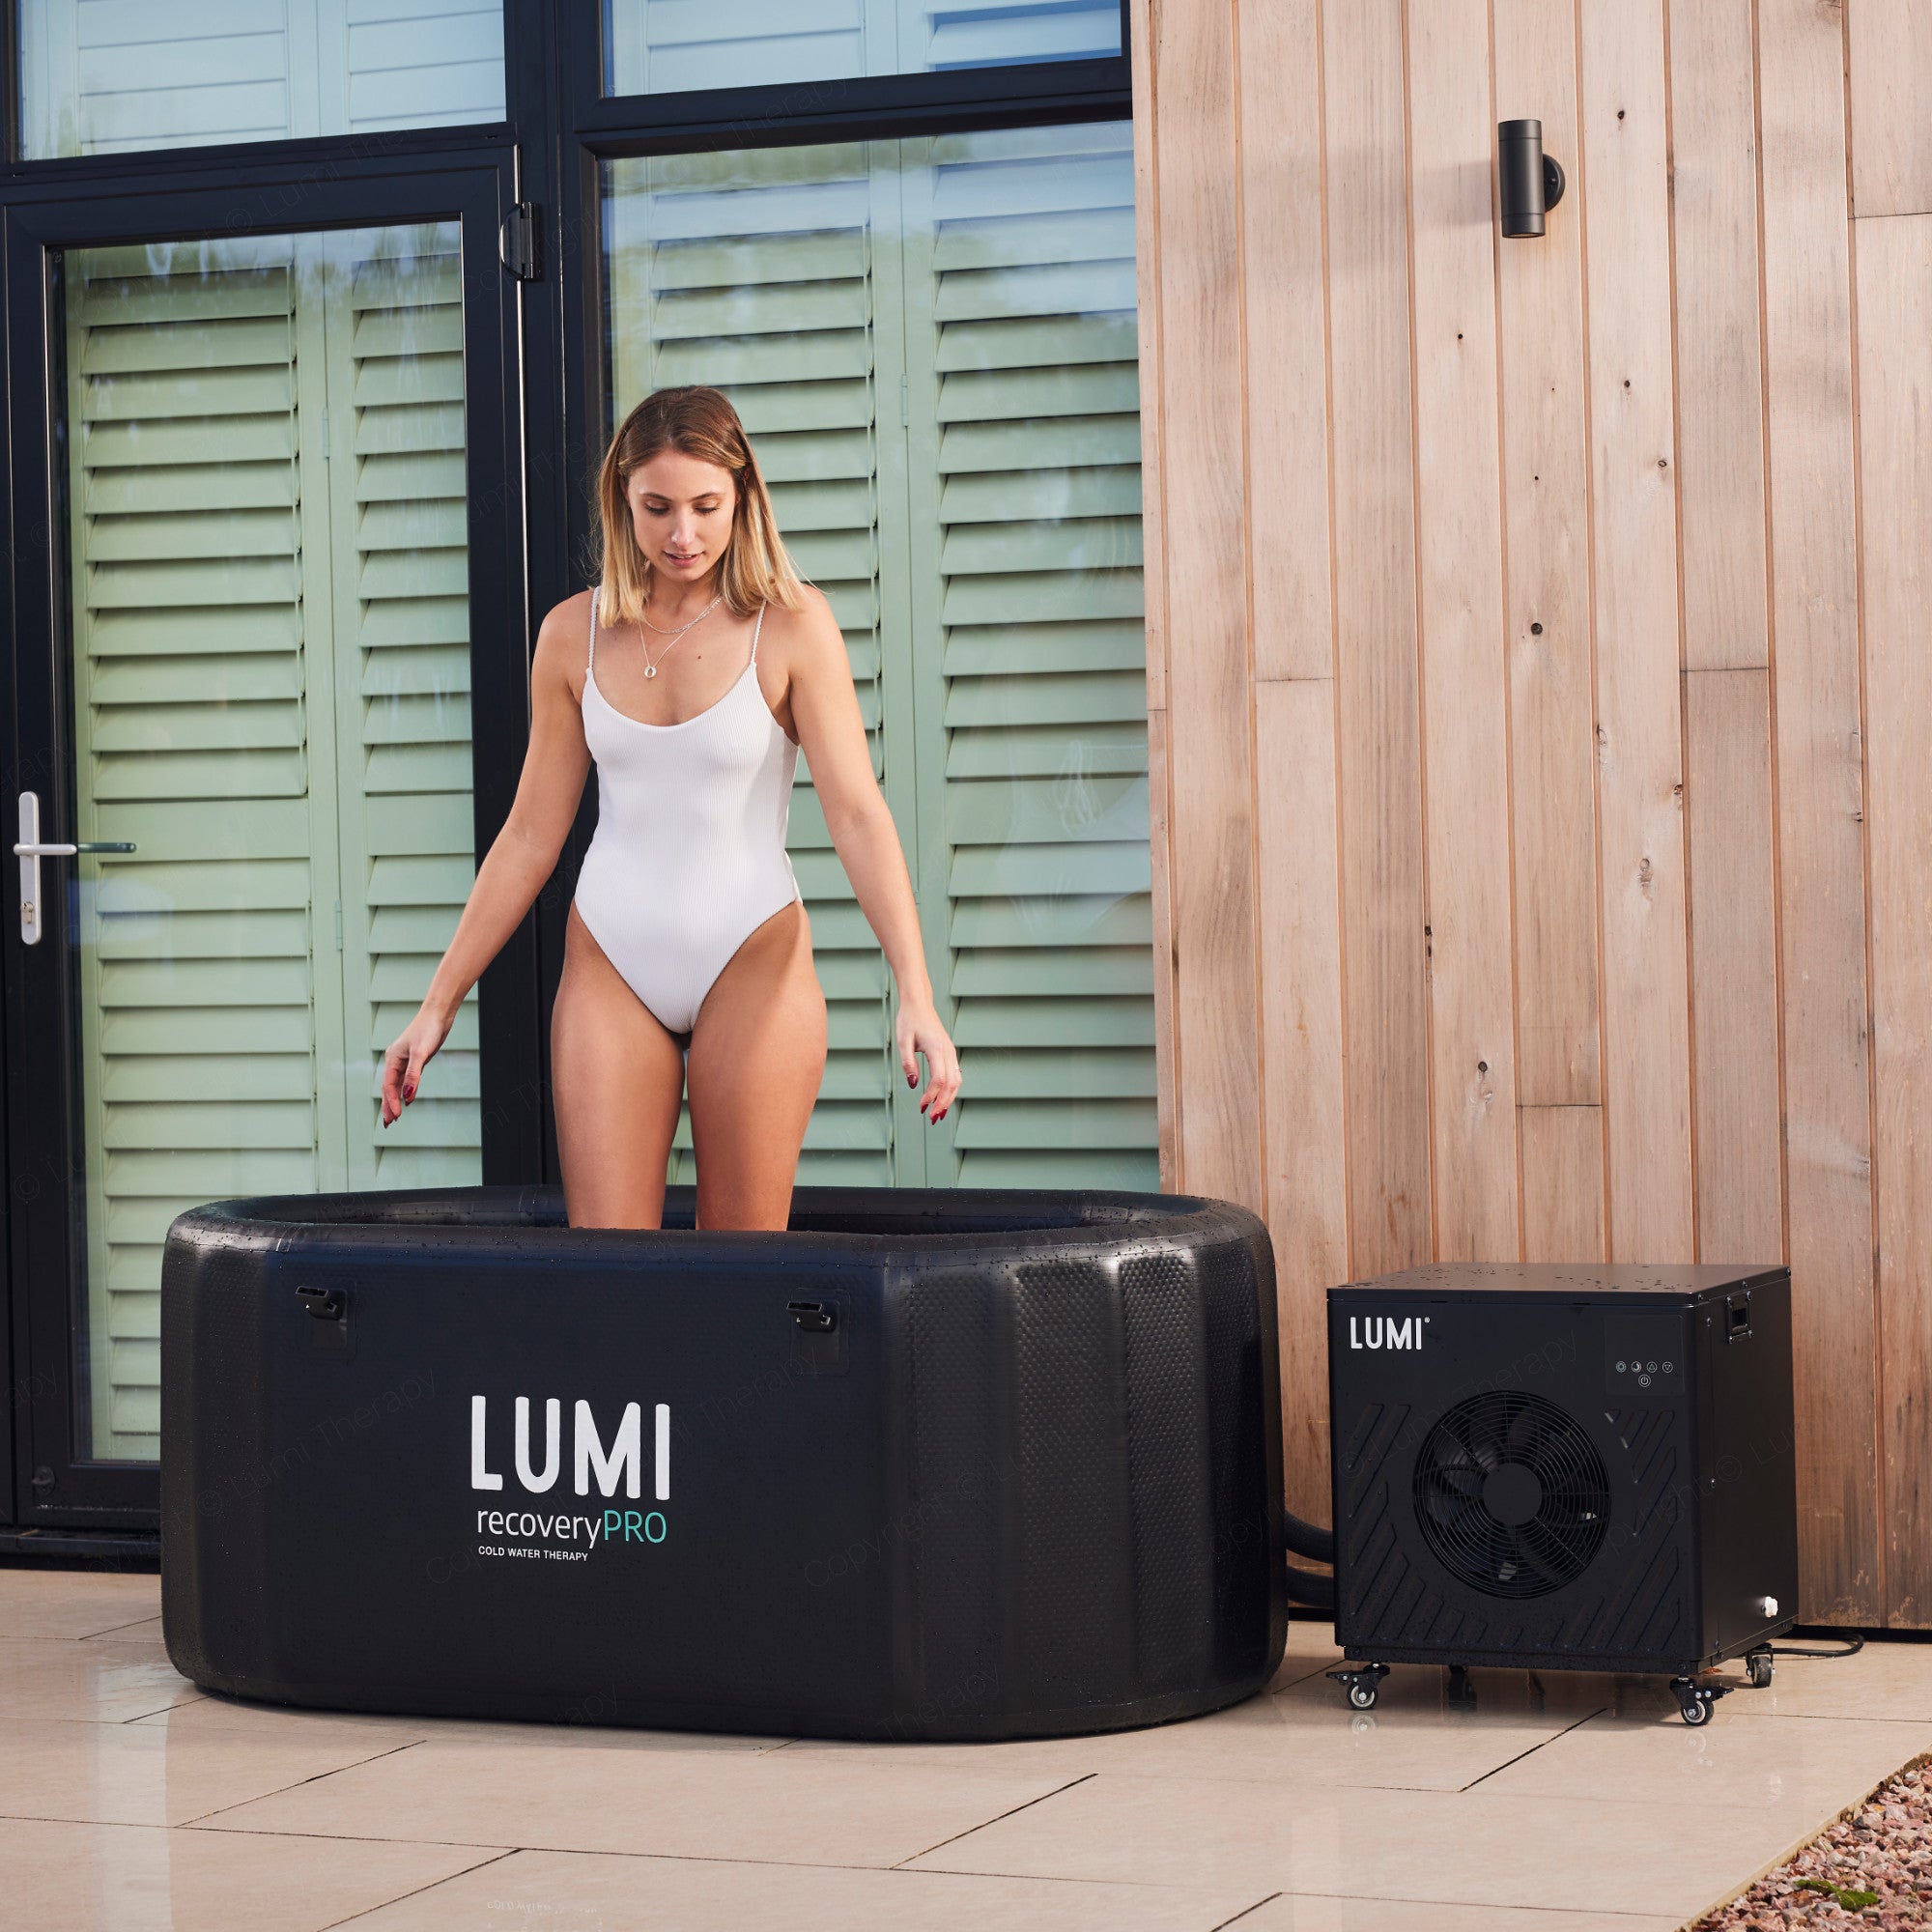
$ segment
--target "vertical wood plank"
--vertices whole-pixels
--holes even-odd
[[[1776,889],[1770,821],[1772,807],[1769,669],[1752,668],[1690,670],[1685,674],[1687,790],[1690,816],[1692,974],[1696,999],[1695,1054],[1699,1256],[1720,1264],[1776,1262],[1783,1257],[1780,1099],[1777,1056]]]
[[[1523,1106],[1519,1114],[1525,1185],[1523,1204],[1523,1250],[1526,1257],[1542,1262],[1601,1262],[1605,1253],[1605,1184],[1601,1109],[1591,1105]],[[1526,1183],[1532,1174],[1543,1183],[1532,1190]]]
[[[1857,217],[1932,212],[1932,114],[1927,113],[1927,93],[1932,84],[1932,6],[1925,0],[1855,0],[1845,13],[1849,51],[1853,205]]]
[[[1764,306],[1785,1091],[1788,1252],[1794,1282],[1794,1349],[1802,1365],[1798,1420],[1802,1615],[1822,1622],[1876,1621],[1883,1602],[1879,1520],[1862,776],[1843,44],[1837,12],[1802,0],[1760,0],[1758,14]]]
[[[1517,1076],[1520,1107],[1523,1257],[1531,1261],[1603,1258],[1602,1117],[1598,999],[1594,699],[1590,660],[1579,187],[1555,211],[1541,241],[1501,241],[1497,259],[1512,771],[1512,847],[1516,910]],[[1546,151],[1577,175],[1577,52],[1573,10],[1539,0],[1493,0],[1494,115],[1542,119]],[[1594,1149],[1595,1186],[1580,1182],[1585,1152]]]
[[[1242,301],[1247,349],[1246,445],[1250,498],[1263,517],[1251,549],[1258,790],[1261,998],[1265,1209],[1277,1260],[1286,1490],[1290,1508],[1323,1521],[1329,1506],[1324,1290],[1348,1275],[1346,1118],[1343,1082],[1332,612],[1330,582],[1319,30],[1314,0],[1241,7],[1237,53],[1242,80],[1239,139],[1244,228]]]
[[[1603,1022],[1609,1248],[1612,1258],[1643,1262],[1689,1261],[1693,1253],[1690,1130],[1690,1037],[1671,349],[1667,301],[1670,263],[1663,28],[1660,0],[1580,11],[1583,187],[1592,464],[1593,627],[1597,691]]]
[[[1334,669],[1327,478],[1328,437],[1321,136],[1321,45],[1316,0],[1274,0],[1240,8],[1238,58],[1243,80],[1239,140],[1243,219],[1243,310],[1246,345],[1248,486],[1258,514],[1251,557],[1255,675],[1259,678],[1331,678]]]
[[[1769,710],[1769,660],[1759,281],[1754,49],[1750,14],[1728,0],[1670,0],[1668,15],[1682,599],[1698,1255],[1713,1262],[1768,1261],[1784,1252]]]
[[[1268,1162],[1267,1217],[1277,1260],[1287,1502],[1292,1511],[1326,1521],[1328,1469],[1325,1289],[1349,1278],[1342,1091],[1342,993],[1333,870],[1321,858],[1335,851],[1336,813],[1333,686],[1325,678],[1265,681],[1257,687],[1257,753],[1269,779],[1258,800],[1264,851],[1271,855],[1261,879],[1262,949],[1267,995],[1264,1008]]]
[[[1150,709],[1148,720],[1151,910],[1157,1095],[1156,1110],[1157,1150],[1162,1189],[1179,1190],[1178,1031],[1175,1020],[1178,946],[1173,910],[1172,868],[1172,763],[1168,741],[1169,717],[1165,709]]]
[[[1494,253],[1487,0],[1435,0],[1407,14],[1418,557],[1426,806],[1435,1257],[1442,1259],[1514,1259],[1520,1251],[1508,797],[1508,726],[1503,617]]]
[[[1731,0],[1670,0],[1671,177],[1678,407],[1678,484],[1683,554],[1684,665],[1690,670],[1765,666],[1769,663],[1759,286],[1755,75],[1750,16]]]
[[[1932,762],[1926,750],[1932,711],[1932,653],[1927,649],[1926,611],[1932,605],[1932,214],[1861,221],[1857,231],[1858,339],[1868,768],[1877,1217],[1884,1348],[1882,1427],[1887,1481],[1886,1620],[1893,1625],[1932,1626]]]
[[[1333,0],[1322,9],[1326,204],[1328,236],[1336,652],[1351,1269],[1360,1275],[1406,1266],[1428,1258],[1431,1239],[1420,753],[1401,0]]]
[[[1163,360],[1160,316],[1158,170],[1154,135],[1157,81],[1150,25],[1152,0],[1129,0],[1129,51],[1132,70],[1138,345],[1139,353],[1144,615],[1149,716],[1151,900],[1156,1076],[1156,1134],[1161,1186],[1171,1192],[1180,1186],[1178,1120],[1179,1074],[1175,1001],[1176,944],[1173,920],[1170,789],[1172,773],[1167,739],[1167,656],[1164,511]]]
[[[1252,743],[1247,636],[1246,505],[1241,466],[1231,457],[1230,430],[1241,417],[1240,246],[1237,218],[1234,11],[1230,0],[1205,0],[1151,14],[1154,94],[1153,146],[1159,208],[1186,210],[1185,220],[1161,222],[1157,261],[1161,341],[1187,345],[1161,363],[1168,745],[1174,777],[1170,791],[1170,891],[1175,949],[1175,1056],[1178,1072],[1178,1178],[1182,1185],[1262,1209]]]

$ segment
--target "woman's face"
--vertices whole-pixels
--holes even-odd
[[[723,467],[670,448],[657,453],[631,474],[625,486],[637,542],[649,563],[672,583],[696,583],[721,563],[730,542],[737,497],[733,474]]]

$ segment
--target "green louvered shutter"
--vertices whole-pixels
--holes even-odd
[[[499,0],[290,0],[291,32],[315,34],[319,131],[335,132],[495,122],[505,118],[504,11]],[[298,88],[303,62],[295,62]]]
[[[912,806],[909,778],[893,767],[883,717],[882,604],[895,594],[891,568],[881,574],[879,521],[881,453],[873,416],[882,330],[869,273],[875,185],[864,147],[679,157],[612,163],[612,390],[619,414],[655,387],[702,381],[727,391],[755,440],[788,544],[802,572],[827,595],[842,628],[877,771],[904,823]],[[890,974],[832,844],[801,754],[787,839],[812,927],[815,963],[828,1002],[831,1051],[798,1172],[804,1183],[884,1183],[893,1178]],[[688,1105],[677,1128],[673,1179],[692,1176]]]
[[[177,1211],[223,1196],[475,1179],[480,1174],[474,996],[414,1107],[384,1136],[376,1115],[378,1057],[418,1003],[472,879],[462,347],[453,227],[74,252],[66,270],[73,573],[73,706],[79,838],[135,841],[132,856],[83,860],[78,870],[93,1454],[123,1459],[156,1453],[159,1244]]]
[[[110,0],[19,0],[19,19],[23,154],[31,157],[108,153],[190,143],[249,141],[321,131],[292,122],[289,81],[289,31],[280,0],[227,0],[190,10],[178,6],[128,6]]]
[[[1106,57],[1121,53],[1122,10],[1115,0],[901,0],[900,63],[904,69],[949,70],[992,65]]]
[[[31,158],[501,120],[505,109],[502,0],[17,0],[23,155]]]
[[[951,1178],[969,1185],[1158,1187],[1141,536],[1132,159],[1127,128],[1105,127],[945,137],[932,141],[926,168],[906,167],[905,256],[922,876],[944,888],[954,1035],[964,1072]]]
[[[609,48],[612,93],[666,93],[724,85],[751,86],[860,74],[867,71],[866,0],[741,0],[726,8],[708,0],[615,0],[610,9]]]
[[[324,338],[329,566],[326,584],[311,562],[310,598],[328,598],[336,751],[349,1184],[385,1188],[458,1184],[481,1178],[477,994],[468,996],[418,1099],[385,1131],[379,1122],[380,1067],[384,1050],[418,1008],[474,881],[462,315],[458,233],[452,225],[361,232],[315,238],[323,269],[312,328]]]
[[[736,0],[726,7],[710,0],[615,0],[609,12],[609,57],[613,94],[662,93],[731,85],[789,84],[828,78],[1102,57],[1121,52],[1121,10],[1117,0]]]
[[[890,984],[819,818],[794,811],[795,843],[839,1043],[842,990],[859,982],[800,1171],[860,1081],[887,1080],[876,1121],[895,1183],[1157,1186],[1131,144],[1126,127],[1102,126],[611,165],[609,213],[618,408],[666,383],[714,382],[735,397],[775,480],[780,518],[804,568],[832,595],[851,645],[886,794],[909,855],[934,988],[960,1048],[966,1082],[953,1116],[930,1130],[890,1065]]]
[[[67,296],[73,525],[74,712],[80,838],[136,840],[136,856],[80,867],[82,1049],[87,1079],[89,1329],[95,1351],[96,1454],[137,1457],[156,1453],[159,1244],[174,1214],[211,1197],[311,1189],[320,1183],[317,1075],[334,960],[312,946],[311,895],[333,885],[311,877],[315,828],[306,742],[295,277],[286,242],[251,251],[231,243],[198,275],[196,248],[100,250],[69,258]]]

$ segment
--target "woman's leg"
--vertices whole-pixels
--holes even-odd
[[[567,917],[565,959],[552,1018],[552,1068],[558,1143],[570,1226],[655,1228],[661,1227],[667,1167],[685,1080],[680,1043],[646,1008],[602,952],[573,905]]]
[[[703,1229],[783,1230],[787,1223],[799,1153],[822,1077],[827,1050],[827,1008],[813,966],[810,927],[804,905],[796,900],[750,933],[706,994],[694,1026],[688,1061],[689,1092],[697,1178],[697,1223]]]

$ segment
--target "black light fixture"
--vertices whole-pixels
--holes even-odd
[[[1502,234],[1508,238],[1542,237],[1546,232],[1546,212],[1559,203],[1565,190],[1565,174],[1559,162],[1543,153],[1541,120],[1529,118],[1500,122],[1498,128],[1499,194]]]

